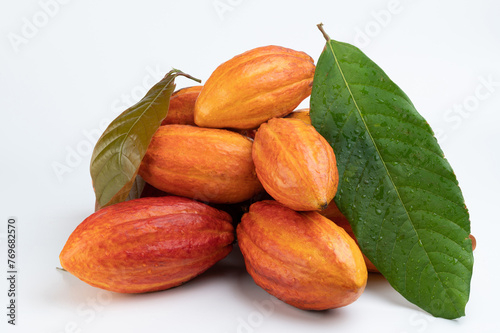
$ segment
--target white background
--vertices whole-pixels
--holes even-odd
[[[499,164],[500,39],[499,2],[494,0],[465,1],[461,0],[279,1],[247,0],[154,1],[0,0],[0,144],[1,150],[0,223],[1,242],[0,325],[2,332],[91,332],[355,332],[498,332],[498,238],[500,234],[498,212]],[[478,239],[470,300],[466,309],[466,317],[456,320],[437,319],[421,311],[400,296],[379,276],[370,276],[366,290],[359,300],[345,308],[322,312],[301,311],[275,300],[252,282],[237,252],[200,277],[179,288],[145,295],[119,295],[91,287],[67,273],[56,270],[59,253],[69,235],[80,222],[94,211],[94,198],[89,171],[89,160],[93,144],[108,123],[119,113],[135,102],[173,66],[205,81],[216,66],[235,55],[254,47],[275,44],[307,52],[317,61],[325,42],[315,25],[321,22],[332,38],[355,44],[383,68],[392,79],[408,94],[419,111],[431,124],[459,180],[471,216],[472,232]],[[6,225],[8,216],[18,217],[18,315],[16,327],[7,326],[6,241]],[[178,88],[196,84],[184,78],[177,78]]]

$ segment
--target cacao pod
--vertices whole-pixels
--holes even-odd
[[[252,154],[257,174],[265,190],[276,200],[288,207],[297,211],[320,210],[325,209],[336,193],[338,182],[338,174],[334,152],[328,142],[316,131],[314,127],[298,119],[274,118],[261,125],[256,134],[252,150]]]
[[[161,191],[202,201],[213,203],[237,203],[247,200],[262,191],[262,186],[258,180],[252,158],[252,141],[240,134],[226,130],[196,127],[187,125],[166,125],[160,127],[154,135],[140,166],[139,174],[145,181]]]
[[[229,214],[187,198],[168,196],[156,198],[143,198],[119,203],[100,209],[82,222],[69,237],[60,255],[60,261],[63,268],[90,285],[112,291],[124,293],[141,293],[167,289],[181,284],[200,274],[230,253],[235,234]]]
[[[178,90],[171,95],[168,112],[166,118],[162,121],[161,125],[176,124],[195,125],[194,120],[194,107],[197,97],[204,86],[193,86]]]
[[[206,82],[195,104],[195,122],[198,126],[205,127],[245,129],[257,128],[260,124],[271,118],[283,116],[291,112],[307,97],[311,94],[312,84],[315,68],[313,59],[305,53],[278,46],[266,46],[250,50],[234,57],[217,67]]]
[[[355,301],[362,293],[367,283],[367,270],[360,250],[355,242],[344,230],[317,212],[296,212],[275,201],[260,201],[250,206],[249,212],[243,215],[241,223],[237,227],[237,240],[244,259],[247,270],[257,284],[272,295],[297,308],[309,310],[323,310],[345,306]]]
[[[299,109],[287,115],[286,118],[290,118],[299,119],[311,125],[311,121],[310,114],[309,115],[310,109],[308,108],[304,108],[306,109]]]

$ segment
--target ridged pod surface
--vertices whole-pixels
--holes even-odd
[[[63,268],[90,285],[112,291],[123,293],[141,293],[167,289],[181,284],[200,274],[230,253],[234,236],[234,229],[231,223],[231,217],[224,212],[187,198],[168,196],[159,198],[147,198],[137,199],[112,205],[99,210],[83,221],[73,232],[68,239],[60,255],[60,261]]]
[[[326,140],[316,131],[314,127],[298,119],[274,118],[261,125],[256,134],[252,150],[252,154],[258,177],[266,191],[276,200],[288,207],[298,211],[319,210],[325,209],[336,193],[338,182],[338,174],[335,157],[333,150]]]
[[[139,169],[139,173],[147,183],[162,191],[172,194],[212,203],[238,203],[249,199],[261,191],[262,187],[257,177],[252,157],[252,141],[240,134],[226,130],[206,128],[186,125],[166,125],[160,127],[154,135]]]
[[[262,123],[273,117],[281,117],[291,112],[307,97],[311,94],[312,84],[315,68],[313,59],[305,53],[278,46],[266,46],[253,49],[236,56],[217,67],[206,82],[195,104],[195,123],[199,126],[221,128],[251,129],[257,127]]]
[[[161,125],[176,124],[195,125],[194,118],[194,106],[197,98],[201,91],[204,86],[193,86],[180,89],[173,93],[170,99],[169,107],[168,112],[166,118],[162,121]]]
[[[237,228],[238,243],[244,258],[247,270],[257,284],[272,295],[297,308],[308,310],[323,310],[345,306],[355,301],[363,293],[367,280],[367,272],[362,254],[355,242],[344,230],[317,212],[296,212],[273,200],[254,203],[243,217]]]

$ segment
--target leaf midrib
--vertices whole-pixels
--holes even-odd
[[[381,155],[379,148],[376,143],[362,115],[361,111],[346,79],[342,69],[335,53],[332,47],[332,39],[326,43],[332,54],[343,81],[352,99],[359,116],[372,143],[376,150],[377,155],[379,156],[380,160],[383,165],[387,175],[398,197],[398,199],[404,209],[408,219],[417,237],[419,243],[423,245],[420,236],[415,228],[413,221],[410,216],[406,206],[402,199],[398,190],[386,165],[384,160]],[[429,262],[432,267],[435,274],[442,287],[446,290],[446,288],[444,288],[444,284],[441,279],[437,273],[436,269],[424,247],[424,252]],[[461,313],[456,307],[454,302],[450,302],[454,306],[456,313]],[[393,254],[396,243],[394,241],[394,245],[391,253]],[[406,288],[406,273],[405,275],[405,290]],[[393,261],[391,259],[391,267]]]

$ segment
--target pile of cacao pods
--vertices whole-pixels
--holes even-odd
[[[321,310],[345,306],[359,298],[366,285],[368,270],[377,271],[360,251],[348,222],[332,201],[337,191],[338,175],[334,151],[325,139],[312,127],[307,109],[296,109],[311,92],[315,67],[313,59],[305,53],[277,46],[265,46],[238,55],[219,66],[203,85],[179,89],[171,96],[168,114],[153,137],[138,173],[148,183],[142,198],[122,202],[100,209],[83,221],[70,236],[60,255],[61,267],[90,285],[112,291],[126,293],[141,293],[167,289],[184,283],[202,273],[229,254],[236,242],[243,256],[247,270],[257,285],[281,300],[300,309]],[[244,207],[241,216],[227,213],[235,207]]]

